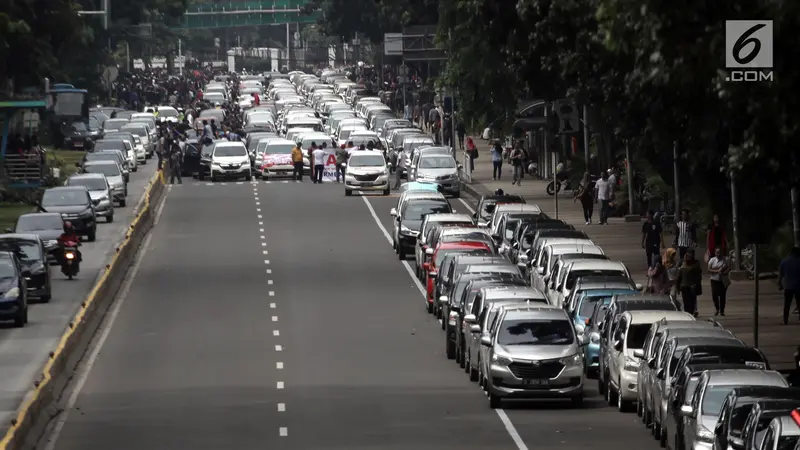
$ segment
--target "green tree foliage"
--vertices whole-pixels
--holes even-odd
[[[789,187],[798,181],[800,111],[794,91],[800,69],[791,64],[799,39],[791,32],[800,26],[800,3],[775,0],[688,1],[636,0],[442,0],[440,9],[439,36],[449,52],[448,81],[459,88],[465,115],[480,119],[489,114],[510,113],[518,106],[513,96],[550,99],[570,97],[599,111],[595,131],[601,130],[617,154],[629,143],[636,159],[645,160],[664,180],[672,180],[672,142],[680,147],[681,182],[689,199],[683,204],[726,213],[730,208],[729,176],[732,171],[742,183],[740,209],[758,214],[761,234],[768,234],[787,217]],[[775,39],[774,82],[740,83],[725,81],[725,20],[774,19]],[[482,103],[474,93],[480,92]]]
[[[439,2],[435,0],[415,0],[410,2],[399,0],[311,0],[311,5],[322,10],[323,16],[320,22],[324,34],[341,38],[348,41],[354,37],[356,31],[365,39],[375,43],[382,42],[384,32],[400,32],[404,26],[415,25],[433,25],[438,23],[438,14]]]

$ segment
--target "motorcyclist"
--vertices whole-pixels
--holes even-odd
[[[62,234],[58,237],[57,241],[62,251],[62,261],[63,259],[63,250],[68,244],[78,246],[80,245],[80,237],[76,232],[72,223],[67,220],[64,224]],[[81,260],[81,254],[76,247],[76,251],[78,262],[82,261]]]
[[[495,191],[495,195],[498,196],[503,196],[504,194],[504,193],[503,189],[498,189]]]

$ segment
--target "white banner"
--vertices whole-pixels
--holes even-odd
[[[323,182],[335,182],[336,178],[336,162],[335,149],[327,149],[326,151],[324,169],[322,178]]]

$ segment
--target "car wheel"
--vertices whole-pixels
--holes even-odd
[[[248,174],[245,178],[245,181],[252,181],[252,174]]]
[[[613,387],[609,384],[607,384],[606,389],[606,400],[608,405],[610,406],[614,406],[617,400],[617,395]]]
[[[390,188],[389,190],[388,188],[383,191],[383,195],[386,196],[390,195]]]
[[[426,311],[430,314],[432,314],[434,312],[433,303],[426,300]]]
[[[126,198],[125,200],[124,198],[119,201],[119,206],[121,207],[125,207],[126,205]]]
[[[583,393],[578,394],[578,395],[571,397],[571,399],[573,406],[578,407],[579,407],[583,406],[584,402],[584,397]]]
[[[469,375],[469,380],[473,382],[475,382],[479,380],[479,376],[478,371],[474,368],[472,367],[471,362],[471,353],[468,353],[468,360],[467,367]]]
[[[454,198],[460,198],[460,192],[456,191],[458,192],[456,192],[451,196]]]
[[[639,399],[636,403],[636,412],[638,417],[643,418],[642,403]]]
[[[398,252],[397,252],[399,260],[404,261],[406,258],[405,248],[401,245],[398,245]]]
[[[198,172],[197,177],[198,180],[203,181],[205,177],[204,173],[201,168]]]
[[[598,383],[598,390],[599,394],[605,396],[606,392],[607,386],[604,384],[602,378],[601,380],[598,373],[597,385]]]
[[[51,293],[47,293],[49,294],[42,295],[39,300],[40,303],[46,303],[50,302],[51,298]]]
[[[345,196],[352,196],[352,191],[346,189],[345,192]]]
[[[113,214],[106,217],[106,222],[108,223],[112,223],[114,219],[114,218]]]
[[[659,429],[659,439],[658,437],[659,442],[659,446],[663,448],[666,446],[666,432],[663,426],[660,426]]]
[[[144,160],[138,163],[138,164],[145,165],[147,164],[147,158],[144,159]]]
[[[96,239],[96,230],[94,229],[88,233],[87,238],[89,242],[94,242]]]
[[[652,428],[652,434],[655,440],[661,441],[661,426],[654,418]]]
[[[617,408],[619,412],[624,413],[628,412],[630,409],[630,401],[624,400],[622,396],[618,392],[617,394]],[[618,384],[619,387],[622,384]]]

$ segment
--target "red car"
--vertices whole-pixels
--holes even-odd
[[[474,241],[463,241],[461,242],[441,243],[436,248],[429,262],[423,263],[423,269],[425,276],[427,295],[426,294],[428,312],[432,312],[434,303],[434,280],[438,275],[437,268],[448,254],[454,253],[476,255],[493,255],[491,247],[484,242]]]

